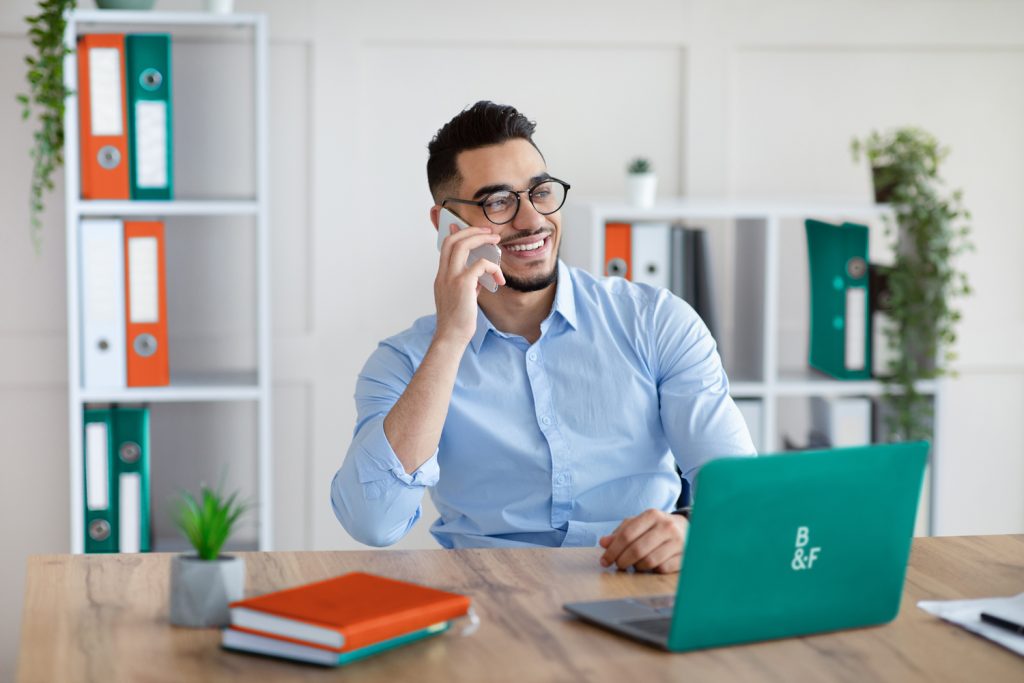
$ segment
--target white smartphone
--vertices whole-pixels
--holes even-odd
[[[442,208],[439,215],[437,245],[439,252],[442,247],[444,239],[450,234],[450,224],[456,224],[460,230],[470,226],[446,208]],[[485,258],[500,266],[501,250],[496,244],[484,244],[470,251],[466,266],[471,265],[481,258]],[[493,293],[497,291],[498,285],[491,273],[485,273],[478,280],[481,285],[489,291]]]

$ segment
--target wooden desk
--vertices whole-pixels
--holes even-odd
[[[733,680],[823,681],[922,680],[1024,681],[1024,659],[917,609],[919,599],[954,599],[1016,594],[1024,590],[1024,535],[1020,536],[923,538],[915,541],[900,616],[891,624],[881,627],[685,654],[668,654],[576,621],[561,609],[563,602],[673,592],[676,577],[600,571],[597,549],[531,550],[288,552],[246,554],[249,596],[358,569],[470,594],[483,621],[479,631],[467,639],[451,633],[336,670],[325,669],[223,651],[216,630],[184,630],[167,625],[169,555],[35,556],[29,559],[18,671],[18,681],[150,681],[289,680],[434,681],[609,681],[626,682]]]

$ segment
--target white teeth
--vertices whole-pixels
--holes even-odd
[[[521,245],[516,245],[506,248],[509,250],[518,252],[535,250],[540,248],[544,245],[544,240],[542,239],[537,242],[529,244]]]

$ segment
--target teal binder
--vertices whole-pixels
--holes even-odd
[[[117,552],[118,530],[117,502],[113,455],[114,432],[112,411],[108,409],[88,409],[84,411],[83,437],[83,460],[84,550],[88,553],[106,553]]]
[[[870,379],[872,364],[868,263],[868,226],[849,223],[835,225],[815,220],[805,220],[810,272],[810,329],[809,362],[812,367],[840,380]]]
[[[134,34],[126,36],[126,75],[128,100],[130,195],[132,199],[153,200],[168,200],[173,198],[173,156],[171,78],[171,49],[170,36],[166,34]]]
[[[114,468],[117,478],[116,489],[118,493],[118,552],[147,552],[151,549],[150,540],[150,422],[149,409],[144,407],[118,407],[113,410],[114,438]]]

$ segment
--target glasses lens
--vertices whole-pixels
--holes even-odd
[[[484,201],[483,208],[485,214],[488,219],[494,223],[499,224],[505,223],[511,221],[517,212],[519,198],[517,194],[507,191],[498,191],[487,196]]]
[[[535,186],[531,191],[529,195],[534,208],[541,214],[548,214],[553,213],[561,207],[566,197],[566,192],[565,188],[561,183],[552,180],[543,182]]]

